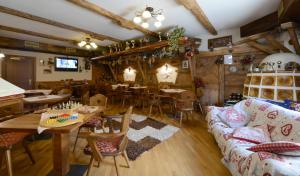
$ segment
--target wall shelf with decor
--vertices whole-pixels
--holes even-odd
[[[92,58],[91,60],[98,60],[102,59],[111,58],[115,57],[128,55],[132,54],[145,52],[150,51],[151,51],[165,47],[169,46],[169,42],[165,40],[163,41],[161,41],[153,43],[143,46],[130,49],[117,52],[105,54],[105,55],[100,56]]]

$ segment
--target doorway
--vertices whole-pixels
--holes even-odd
[[[22,56],[7,55],[3,60],[2,63],[2,77],[6,80],[17,86],[26,90],[33,89],[35,85],[35,58],[32,57]]]

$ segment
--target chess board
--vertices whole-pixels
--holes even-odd
[[[70,125],[81,122],[83,122],[84,116],[77,113],[70,114],[66,113],[43,113],[42,116],[40,123],[40,126],[43,127],[47,128],[56,127],[62,127]]]

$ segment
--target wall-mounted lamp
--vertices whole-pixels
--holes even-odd
[[[4,58],[5,56],[5,54],[0,51],[0,59]]]

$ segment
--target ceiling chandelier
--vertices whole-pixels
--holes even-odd
[[[78,44],[79,47],[85,47],[87,49],[92,49],[90,48],[97,49],[97,47],[98,47],[96,43],[92,42],[91,42],[90,38],[86,38],[86,40],[83,40],[79,43]]]
[[[162,25],[162,22],[165,18],[163,14],[163,10],[161,9],[155,11],[153,7],[146,6],[145,10],[141,11],[137,11],[135,17],[133,19],[134,23],[139,24],[144,28],[149,28],[149,23],[150,19],[154,19],[154,26],[158,28]]]

